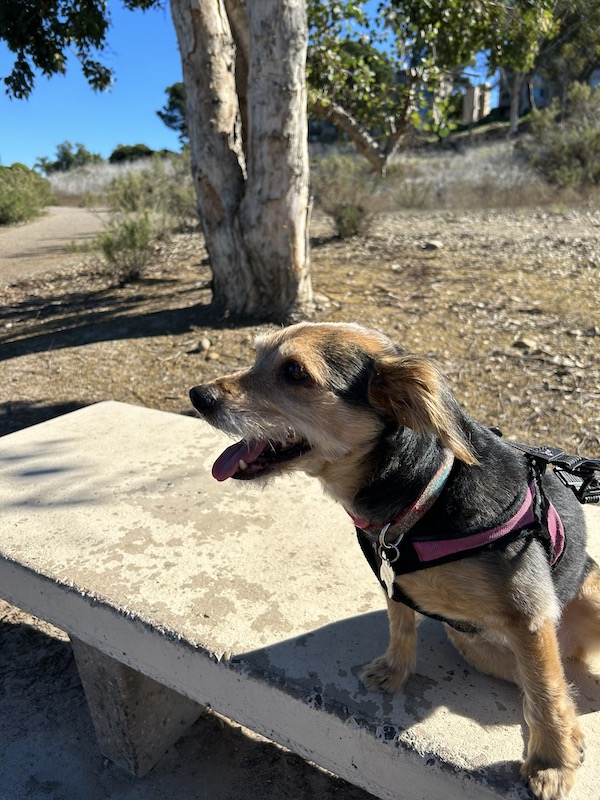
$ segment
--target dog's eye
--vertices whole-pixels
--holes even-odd
[[[290,360],[284,366],[283,372],[285,377],[290,380],[296,382],[304,381],[309,379],[309,374],[303,366],[303,365],[296,361]]]

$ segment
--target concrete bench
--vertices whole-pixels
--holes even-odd
[[[210,476],[211,463],[226,441],[195,419],[107,401],[0,439],[0,597],[58,626],[70,636],[102,752],[134,774],[143,775],[198,716],[205,705],[287,747],[383,799],[527,798],[517,774],[523,751],[521,698],[516,688],[477,673],[447,643],[440,624],[427,619],[420,627],[418,669],[402,694],[392,697],[367,691],[358,680],[362,666],[385,649],[387,636],[383,597],[359,549],[346,513],[323,496],[317,483],[298,476],[261,490],[234,483],[218,484]],[[581,769],[572,800],[595,799],[600,781],[599,681],[580,668],[570,667],[569,675],[579,687],[579,707],[588,741],[588,758]],[[591,547],[599,556],[600,534]]]

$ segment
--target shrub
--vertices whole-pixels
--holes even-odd
[[[160,194],[158,183],[155,179],[155,175],[150,174],[150,169],[137,172],[127,172],[114,179],[110,184],[106,193],[106,199],[111,210],[124,214],[144,211],[156,211],[160,205]]]
[[[106,230],[97,236],[95,244],[102,253],[108,268],[115,273],[121,283],[131,282],[139,279],[150,255],[153,242],[174,232],[197,226],[197,214],[189,161],[186,156],[176,156],[166,159],[154,156],[144,169],[130,170],[116,177],[105,192],[105,199],[112,211],[111,220]]]
[[[136,172],[130,171],[120,176],[113,181],[107,190],[106,199],[110,208],[120,214],[148,212],[153,216],[157,235],[164,235],[174,230],[182,231],[197,226],[197,212],[189,162],[189,158],[185,154],[167,159],[153,158],[144,169]]]
[[[337,235],[343,239],[352,236],[366,233],[375,216],[385,209],[382,177],[371,173],[369,165],[361,159],[350,156],[330,156],[317,161],[313,166],[311,172],[311,187],[316,203],[333,221]]]
[[[92,164],[102,163],[103,160],[101,155],[97,153],[91,153],[81,142],[74,145],[70,141],[66,141],[56,146],[56,159],[52,161],[45,157],[40,157],[37,161],[35,166],[42,171],[45,175],[49,175],[55,172],[65,172],[74,169]]]
[[[563,121],[559,120],[559,105],[556,99],[549,108],[533,115],[530,140],[525,146],[525,150],[532,164],[548,181],[561,187],[580,189],[600,184],[600,88],[593,89],[587,85],[575,83],[570,89]]]
[[[115,272],[121,284],[127,283],[139,280],[151,252],[154,235],[154,228],[152,216],[145,211],[141,213],[113,219],[108,228],[96,237],[96,243],[103,255],[110,271]]]
[[[47,204],[51,203],[51,188],[49,182],[38,174],[18,162],[9,167],[0,167],[0,225],[6,225],[28,220],[38,215]]]
[[[135,161],[141,159],[149,158],[153,156],[155,151],[154,151],[145,144],[127,145],[123,145],[119,144],[113,151],[108,159],[111,164],[120,163],[124,161]]]

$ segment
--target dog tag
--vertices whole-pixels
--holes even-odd
[[[390,599],[393,599],[395,573],[389,560],[382,553],[381,558],[381,563],[379,572],[380,578],[386,588],[387,594]]]

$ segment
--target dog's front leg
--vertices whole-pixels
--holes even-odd
[[[370,688],[394,693],[400,689],[410,674],[415,671],[416,661],[416,629],[415,612],[405,604],[388,599],[389,638],[389,644],[385,654],[377,658],[366,666],[362,674],[362,680]]]
[[[529,739],[526,758],[521,771],[531,790],[539,800],[564,800],[575,781],[575,772],[582,759],[584,740],[577,718],[575,707],[564,676],[554,622],[547,620],[536,630],[532,631],[525,620],[521,620],[507,631],[510,646],[515,654],[524,694],[524,716],[529,729]]]

